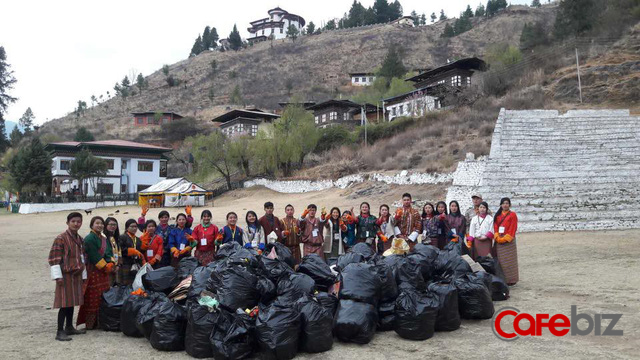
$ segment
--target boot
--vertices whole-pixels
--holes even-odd
[[[75,329],[74,327],[70,326],[71,327],[67,326],[69,327],[65,327],[65,331],[66,335],[76,335],[85,334],[86,332],[87,331],[83,329],[81,330]]]
[[[72,338],[68,336],[66,332],[61,330],[58,330],[56,335],[55,340],[62,341],[68,341],[72,340]]]

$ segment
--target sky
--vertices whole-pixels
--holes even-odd
[[[37,124],[63,116],[72,111],[80,99],[90,104],[91,95],[106,97],[106,91],[113,93],[114,84],[132,72],[148,75],[159,69],[165,64],[171,64],[187,58],[195,39],[207,25],[215,27],[221,38],[226,38],[236,23],[243,39],[248,36],[247,28],[250,21],[266,17],[269,9],[278,6],[291,13],[302,16],[308,22],[312,21],[318,26],[333,18],[339,18],[350,9],[352,0],[297,1],[293,0],[259,1],[255,0],[217,1],[186,0],[182,1],[114,0],[97,2],[73,0],[6,1],[2,6],[3,15],[0,24],[0,46],[4,46],[8,61],[18,82],[9,94],[20,99],[9,107],[4,119],[17,121],[29,106],[34,112]],[[429,15],[443,8],[448,17],[458,16],[469,3],[474,11],[480,0],[400,0],[405,16],[415,9],[418,14],[425,13],[430,23]],[[359,0],[366,7],[373,5],[374,0]],[[525,4],[528,0],[512,0],[511,4]]]

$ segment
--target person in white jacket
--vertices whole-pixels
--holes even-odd
[[[343,234],[345,227],[341,220],[341,212],[339,208],[335,207],[331,209],[328,218],[324,225],[326,229],[324,236],[323,251],[327,259],[336,257],[344,253]]]
[[[378,237],[377,249],[379,254],[382,255],[385,251],[390,249],[392,244],[392,239],[394,236],[395,218],[390,215],[390,209],[388,205],[382,204],[379,209],[379,216],[376,223],[380,228],[380,233]]]
[[[493,217],[488,214],[489,205],[485,202],[483,202],[479,205],[478,214],[473,217],[470,224],[468,237],[467,238],[467,245],[472,251],[472,258],[474,259],[480,256],[486,256],[491,254],[493,234]]]
[[[247,226],[246,230],[243,234],[243,243],[245,248],[253,248],[257,250],[264,250],[266,242],[264,231],[258,220],[257,214],[253,211],[248,211],[246,215],[246,220]]]

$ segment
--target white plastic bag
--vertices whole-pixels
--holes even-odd
[[[144,275],[153,270],[152,266],[150,264],[146,263],[136,274],[136,276],[133,283],[132,284],[132,288],[134,291],[138,289],[143,289],[144,291],[144,288],[142,280],[143,275]]]

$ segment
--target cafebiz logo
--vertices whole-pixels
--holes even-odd
[[[593,317],[585,313],[577,314],[577,305],[571,305],[571,317],[561,314],[534,314],[523,313],[513,307],[505,307],[496,312],[492,319],[492,329],[494,333],[499,339],[507,341],[512,341],[517,339],[521,336],[542,336],[542,328],[547,328],[552,335],[560,337],[569,334],[573,336],[577,335],[582,336],[593,333],[597,336],[623,336],[623,330],[613,330],[622,315],[623,314],[597,314]],[[501,323],[503,319],[513,320],[513,332],[508,332]],[[587,327],[581,329],[578,325],[578,320],[586,320]],[[602,320],[610,320],[607,327],[603,330]],[[580,326],[584,326],[583,322]]]

